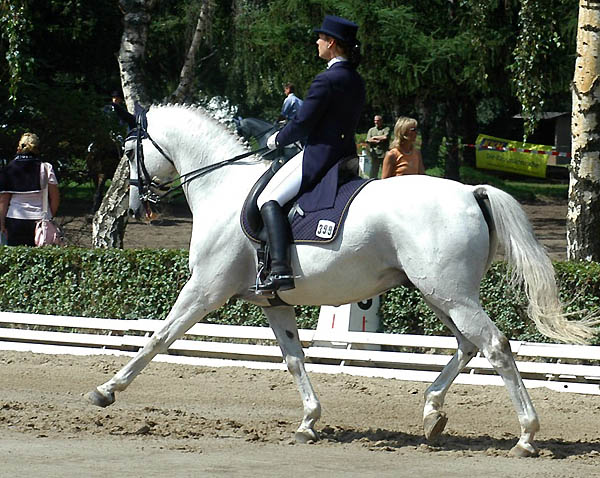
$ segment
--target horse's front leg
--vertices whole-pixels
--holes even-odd
[[[195,273],[182,289],[174,305],[166,319],[166,323],[162,329],[154,334],[149,341],[138,353],[135,357],[131,360],[107,382],[99,386],[87,394],[87,398],[92,404],[102,407],[110,406],[115,400],[115,392],[125,390],[135,378],[157,354],[166,352],[170,345],[207,314],[221,306],[226,302],[226,297],[212,293],[219,288],[211,288],[211,291],[203,290]]]
[[[295,434],[295,441],[302,443],[318,440],[318,435],[314,428],[321,415],[321,406],[306,372],[304,362],[304,355],[300,341],[293,307],[267,307],[263,310],[276,337],[288,369],[294,378],[300,392],[304,409],[303,419]]]

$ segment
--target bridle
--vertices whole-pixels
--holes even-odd
[[[148,139],[162,156],[175,167],[175,163],[160,146],[150,135],[147,130],[147,122],[144,110],[142,114],[136,115],[136,121],[137,127],[128,134],[126,141],[136,140],[136,153],[137,179],[130,179],[129,184],[138,188],[140,200],[147,205],[149,203],[156,204],[162,199],[181,188],[188,183],[211,172],[253,155],[259,155],[269,150],[267,147],[241,154],[217,163],[213,164],[182,174],[175,178],[161,184],[156,178],[151,178],[147,170],[144,159],[143,139]]]

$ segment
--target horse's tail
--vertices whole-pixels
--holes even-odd
[[[550,338],[569,343],[586,343],[595,333],[595,328],[600,322],[597,316],[589,315],[580,321],[568,320],[567,316],[577,313],[566,314],[558,294],[558,288],[552,263],[544,248],[537,240],[527,216],[517,201],[507,193],[488,185],[474,186],[474,194],[486,214],[485,198],[489,203],[489,215],[493,224],[490,229],[492,235],[496,234],[499,242],[503,245],[506,260],[511,271],[510,284],[517,287],[522,285],[529,301],[528,314],[540,332]]]

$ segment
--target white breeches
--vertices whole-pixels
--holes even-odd
[[[302,179],[302,171],[303,151],[301,151],[287,162],[278,170],[257,199],[259,211],[265,203],[269,201],[274,200],[278,202],[280,206],[284,206],[289,201],[297,195],[300,190]]]

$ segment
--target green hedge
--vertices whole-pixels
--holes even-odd
[[[187,251],[155,249],[133,250],[104,249],[1,247],[0,252],[0,310],[7,311],[62,315],[135,319],[139,318],[162,319],[166,317],[180,290],[188,278]],[[534,341],[545,341],[526,317],[526,301],[524,293],[507,288],[505,280],[507,273],[504,263],[497,262],[493,265],[482,283],[481,298],[483,306],[501,330],[511,339]],[[381,331],[391,333],[448,334],[446,329],[425,304],[417,290],[400,287],[383,294],[381,309]],[[556,262],[555,267],[561,288],[561,297],[570,310],[582,309],[595,310],[600,306],[600,263]],[[230,301],[227,305],[211,314],[206,320],[215,323],[267,326],[267,322],[259,308],[241,301]],[[319,307],[298,306],[296,311],[300,328],[315,328],[318,319]],[[597,335],[595,343],[600,343]]]

